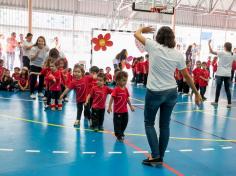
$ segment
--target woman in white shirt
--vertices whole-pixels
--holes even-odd
[[[172,111],[177,101],[177,89],[176,82],[173,75],[177,67],[195,94],[195,101],[198,105],[201,101],[201,97],[194,85],[193,81],[186,68],[185,59],[182,54],[175,49],[175,36],[171,28],[167,26],[164,26],[159,29],[156,37],[156,41],[149,39],[147,39],[141,34],[144,33],[154,32],[154,29],[149,27],[143,27],[137,30],[134,36],[145,46],[145,50],[149,53],[149,69],[147,85],[147,90],[145,100],[144,120],[145,126],[145,130],[149,145],[151,149],[151,156],[147,159],[143,160],[143,164],[152,166],[153,165],[162,164],[166,148],[168,144],[170,132],[169,128]],[[158,139],[154,125],[155,125],[155,120],[158,109],[160,109],[160,121],[159,125],[160,133],[159,139]]]
[[[216,73],[216,86],[215,101],[211,103],[213,105],[217,107],[219,98],[222,85],[223,81],[224,83],[225,90],[227,97],[228,103],[227,108],[231,108],[232,104],[231,103],[231,96],[230,87],[231,79],[230,81],[231,75],[231,70],[233,61],[236,60],[236,56],[232,54],[232,44],[228,42],[227,41],[224,45],[224,52],[214,52],[211,46],[211,40],[209,40],[209,50],[211,54],[218,55],[218,67]]]
[[[46,45],[46,41],[44,37],[43,36],[39,36],[37,40],[35,45],[31,48],[30,57],[30,72],[32,73],[30,76],[30,90],[31,96],[29,96],[33,99],[37,98],[36,97],[34,93],[36,88],[37,79],[38,75],[41,71],[43,66],[43,64],[47,57],[49,49]],[[44,78],[41,74],[39,77],[38,92],[38,96],[42,97],[44,96],[42,92],[43,88],[44,80]]]

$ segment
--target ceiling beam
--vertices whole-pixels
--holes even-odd
[[[219,1],[220,0],[216,0],[214,4],[213,5],[213,1],[211,0],[210,7],[210,11],[209,12],[210,14],[214,13],[214,12],[216,9],[217,5]]]

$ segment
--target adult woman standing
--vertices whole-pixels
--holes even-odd
[[[134,35],[144,46],[149,55],[149,74],[147,84],[147,90],[145,100],[144,120],[145,126],[145,130],[149,145],[151,149],[151,156],[147,159],[143,160],[143,164],[149,165],[158,164],[162,164],[166,148],[168,144],[170,131],[169,127],[171,114],[177,100],[177,88],[175,80],[173,75],[177,67],[195,94],[195,101],[198,105],[201,101],[201,97],[194,85],[193,81],[188,72],[186,68],[185,60],[182,54],[178,52],[175,48],[175,36],[171,28],[166,26],[162,26],[159,30],[156,37],[156,42],[150,39],[146,39],[141,33],[146,33],[153,32],[155,29],[148,27],[143,27],[137,30]],[[160,120],[159,124],[160,132],[159,141],[158,139],[155,128],[154,129],[156,115],[159,108],[160,110]]]
[[[30,73],[31,71],[30,80],[30,90],[31,96],[29,96],[33,99],[37,98],[36,97],[34,93],[36,88],[37,78],[38,73],[40,73],[42,69],[43,64],[46,59],[49,49],[46,45],[46,41],[44,37],[43,36],[39,36],[37,40],[35,45],[31,48],[30,57]],[[44,80],[44,78],[41,74],[39,77],[38,92],[38,96],[44,97],[42,96],[44,96],[42,92],[43,88]]]
[[[232,50],[232,44],[228,42],[227,41],[224,45],[224,52],[214,52],[211,46],[211,41],[210,39],[208,44],[209,46],[209,50],[211,54],[218,55],[218,65],[216,73],[216,86],[215,101],[211,103],[212,105],[217,106],[219,98],[222,85],[223,81],[224,82],[225,90],[227,97],[228,103],[227,108],[231,108],[232,104],[231,103],[231,97],[230,86],[231,80],[230,82],[231,74],[232,61],[236,60],[236,55],[233,55]]]
[[[126,60],[128,56],[128,53],[126,49],[124,49],[119,53],[117,54],[115,59],[113,61],[114,69],[119,68],[121,71],[123,66],[126,62]]]

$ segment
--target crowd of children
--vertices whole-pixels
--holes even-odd
[[[147,82],[149,67],[149,55],[147,55],[149,54],[145,55],[145,60],[143,56],[136,58],[133,59],[132,68],[133,75],[132,82],[134,82],[136,84],[144,84],[142,85],[146,86]]]
[[[192,70],[191,71],[192,65],[191,67],[191,62],[187,61],[186,60],[187,69],[189,73],[193,78],[197,90],[200,90],[200,93],[204,101],[205,100],[206,100],[205,94],[209,79],[211,79],[210,75],[211,65],[213,71],[212,78],[215,79],[215,73],[217,70],[217,57],[214,57],[212,62],[210,57],[209,56],[207,62],[202,62],[198,60],[196,63],[196,67]],[[182,75],[178,69],[177,68],[174,74],[178,87],[178,93],[180,94],[189,95],[193,95],[193,93],[189,94],[189,87],[187,83],[185,81]]]
[[[28,68],[24,67],[21,69],[16,67],[11,77],[10,71],[3,67],[3,60],[0,60],[0,79],[1,77],[0,86],[1,90],[5,90],[9,91],[18,90],[24,91],[29,89],[29,83],[30,75],[40,75],[44,77],[44,89],[45,91],[43,99],[45,103],[45,108],[51,108],[52,111],[58,110],[62,110],[63,106],[63,101],[67,102],[66,96],[70,90],[75,90],[76,94],[77,110],[77,116],[74,125],[79,127],[83,109],[84,109],[84,117],[90,122],[90,127],[96,131],[99,130],[103,130],[103,126],[105,111],[105,106],[107,97],[110,93],[111,95],[109,106],[107,113],[114,111],[114,129],[117,140],[122,142],[124,139],[124,132],[128,123],[128,110],[127,105],[129,105],[131,110],[134,111],[134,107],[130,103],[128,90],[126,87],[128,77],[127,73],[118,69],[115,70],[114,80],[112,79],[112,75],[110,74],[111,68],[109,67],[106,68],[106,73],[101,69],[96,66],[90,67],[89,73],[85,73],[84,67],[80,64],[76,64],[73,69],[73,73],[71,73],[71,69],[68,68],[66,59],[60,58],[55,60],[49,56],[45,62],[42,71],[39,73],[31,72],[29,75]],[[115,85],[114,90],[107,85]],[[112,108],[112,104],[114,104],[114,108]]]

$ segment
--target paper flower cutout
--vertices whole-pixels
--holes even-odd
[[[111,47],[113,44],[112,40],[111,42],[110,40],[111,36],[110,33],[106,33],[104,36],[101,34],[99,34],[97,38],[93,38],[92,41],[95,45],[94,48],[95,51],[100,51],[98,50],[102,49],[102,51],[106,51],[107,47]]]

